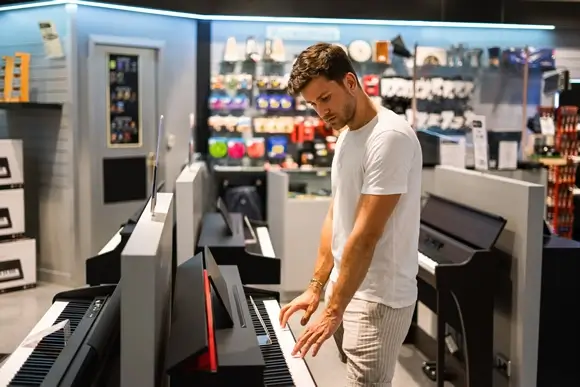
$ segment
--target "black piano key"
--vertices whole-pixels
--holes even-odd
[[[264,374],[264,386],[269,387],[293,387],[295,385],[274,331],[274,330],[262,300],[253,298],[258,310],[266,328],[266,332],[259,319],[250,300],[248,300],[248,304],[252,320],[253,325],[257,335],[263,335],[268,334],[272,343],[260,346],[265,365]]]
[[[44,337],[36,346],[31,354],[18,371],[7,387],[39,387],[48,373],[49,373],[54,363],[66,345],[64,332],[60,330]],[[70,301],[55,321],[53,326],[65,320],[69,319],[70,335],[74,332],[84,315],[91,305],[92,301]]]

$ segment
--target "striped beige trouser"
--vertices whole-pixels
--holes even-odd
[[[414,310],[414,305],[398,309],[391,308],[383,304],[357,299],[353,299],[349,304],[343,316],[343,325],[335,334],[335,341],[343,350],[347,358],[347,378],[346,387],[391,387],[397,360],[399,353],[410,326]],[[332,282],[329,282],[325,296],[327,304],[332,292]]]

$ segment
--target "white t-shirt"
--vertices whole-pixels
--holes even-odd
[[[407,307],[417,300],[418,245],[420,218],[422,162],[422,153],[419,141],[414,131],[404,118],[385,108],[381,108],[377,116],[362,128],[354,131],[346,130],[339,136],[332,165],[332,193],[334,201],[333,217],[332,251],[334,258],[334,267],[330,277],[331,281],[336,282],[338,278],[343,250],[354,225],[356,208],[361,194],[382,195],[402,194],[400,199],[386,226],[383,234],[377,244],[369,271],[354,297],[360,299],[382,303],[394,308]]]

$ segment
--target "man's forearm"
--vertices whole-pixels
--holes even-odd
[[[337,281],[333,286],[332,295],[329,302],[328,307],[331,311],[342,314],[346,308],[363,281],[369,269],[376,245],[376,241],[365,241],[364,238],[351,234],[348,239],[344,249]]]
[[[327,215],[323,224],[318,252],[318,257],[316,261],[313,279],[320,282],[323,287],[328,280],[331,272],[334,266],[334,259],[332,253],[332,233],[333,211],[333,205],[331,204]]]

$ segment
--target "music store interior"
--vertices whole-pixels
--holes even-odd
[[[295,358],[290,353],[303,329],[298,312],[283,329],[279,322],[280,307],[307,288],[313,274],[321,230],[331,199],[331,166],[338,132],[327,127],[306,102],[285,93],[289,72],[299,52],[320,40],[341,46],[352,58],[361,86],[378,106],[384,106],[407,118],[422,144],[423,160],[417,306],[395,372],[393,387],[569,387],[579,385],[575,351],[580,343],[580,317],[572,318],[580,287],[580,187],[579,158],[580,43],[566,16],[579,14],[580,5],[572,2],[519,2],[518,12],[461,12],[393,8],[396,19],[377,20],[387,13],[372,1],[364,19],[343,15],[327,1],[310,1],[313,14],[288,5],[262,1],[241,5],[242,16],[231,5],[142,1],[107,3],[53,0],[0,6],[0,386],[85,387],[277,386],[330,387],[346,384],[345,354],[329,339],[316,357]]]

